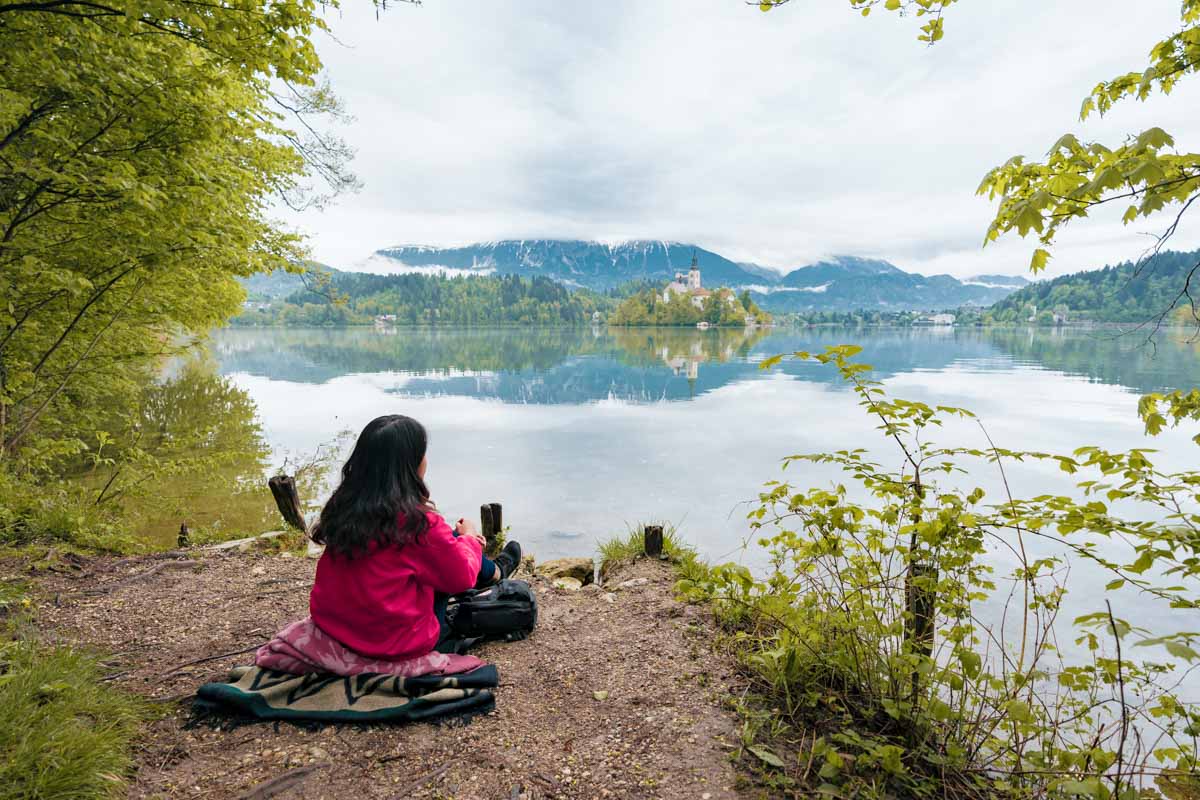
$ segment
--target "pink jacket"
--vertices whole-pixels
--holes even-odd
[[[455,537],[445,519],[433,512],[427,513],[430,528],[415,541],[402,547],[372,545],[367,553],[352,559],[326,550],[318,562],[314,584],[310,596],[310,616],[320,629],[352,650],[372,658],[395,660],[417,657],[430,652],[439,640],[439,624],[433,610],[434,592],[453,594],[473,588],[481,565],[482,545],[471,536]]]

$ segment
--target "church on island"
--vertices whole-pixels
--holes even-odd
[[[712,295],[712,291],[703,288],[701,284],[701,275],[696,256],[693,254],[691,265],[687,274],[677,272],[673,281],[667,284],[663,292],[662,298],[663,302],[669,302],[672,294],[682,294],[690,297],[690,301],[695,308],[703,309],[704,300]],[[732,291],[721,288],[720,293],[728,303],[736,303],[737,301]]]

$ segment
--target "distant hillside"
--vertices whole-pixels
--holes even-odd
[[[1184,253],[1169,251],[1160,254],[1144,265],[1136,276],[1134,263],[1128,262],[1095,270],[1081,272],[1033,284],[1010,295],[989,311],[996,321],[1024,321],[1034,312],[1052,312],[1066,308],[1069,319],[1084,319],[1106,322],[1139,322],[1153,319],[1172,306],[1184,285],[1189,272],[1200,262],[1200,251]],[[1193,278],[1194,296],[1200,295],[1200,282]]]
[[[245,289],[248,301],[265,301],[282,299],[305,289],[304,279],[298,274],[290,273],[280,269],[269,273],[261,273],[253,275],[240,281]],[[325,265],[313,262],[308,269],[334,274],[338,271]]]
[[[886,261],[851,257],[838,257],[792,271],[782,278],[780,284],[754,293],[754,299],[764,308],[777,312],[816,310],[929,310],[973,306],[987,307],[1010,294],[1017,287],[963,282],[949,275],[924,276],[903,271]]]

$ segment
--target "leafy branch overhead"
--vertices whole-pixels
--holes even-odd
[[[1172,135],[1158,127],[1152,127],[1114,143],[1086,141],[1069,132],[1059,138],[1040,161],[1018,155],[988,172],[977,191],[1000,204],[986,235],[985,244],[1013,230],[1020,236],[1036,235],[1041,245],[1032,254],[1030,268],[1035,274],[1046,267],[1056,233],[1071,222],[1087,216],[1094,207],[1111,204],[1124,205],[1123,221],[1127,224],[1165,211],[1175,214],[1158,236],[1154,254],[1175,232],[1183,215],[1200,194],[1200,153],[1178,149]],[[1082,101],[1080,121],[1086,121],[1093,113],[1106,114],[1122,99],[1144,100],[1156,93],[1170,94],[1181,79],[1200,70],[1200,0],[1180,0],[1180,29],[1151,47],[1145,67],[1099,82]],[[919,40],[932,44],[943,37],[942,13],[958,0],[850,0],[851,7],[866,16],[876,7],[923,20]],[[786,3],[790,0],[766,0],[758,5],[765,11]]]

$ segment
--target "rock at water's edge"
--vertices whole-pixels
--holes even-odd
[[[540,563],[535,568],[536,574],[552,580],[559,578],[572,578],[579,581],[583,585],[591,582],[593,577],[593,561],[589,558],[561,558]]]
[[[552,585],[556,588],[572,591],[577,591],[583,588],[582,583],[576,578],[564,576],[552,579]]]

